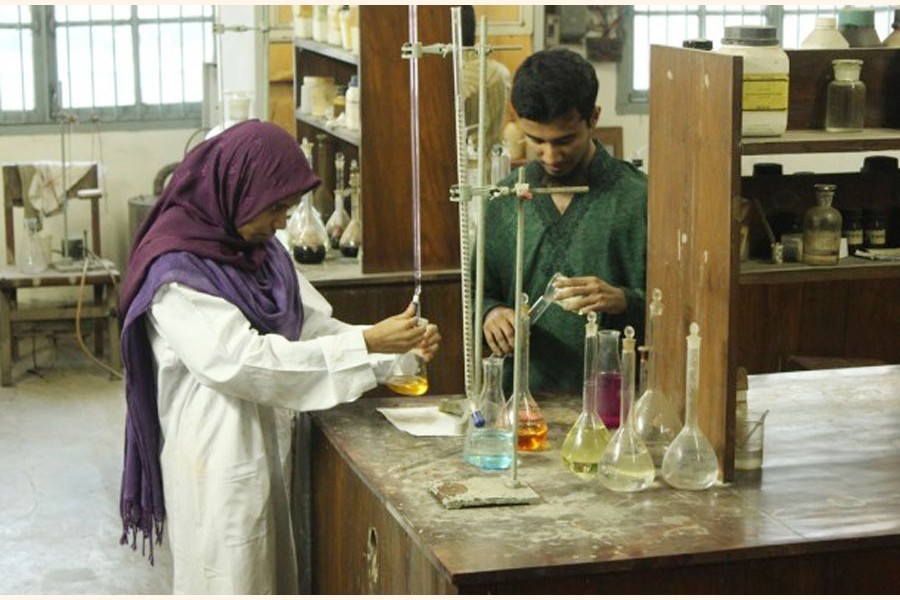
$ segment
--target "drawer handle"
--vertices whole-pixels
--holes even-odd
[[[378,535],[375,527],[370,527],[368,533],[367,539],[366,562],[370,591],[374,592],[377,585],[379,576],[378,553]]]

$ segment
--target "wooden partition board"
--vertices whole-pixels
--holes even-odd
[[[900,49],[874,48],[852,48],[843,50],[787,50],[790,66],[790,77],[788,129],[822,129],[824,125],[826,98],[828,83],[834,79],[832,61],[836,59],[862,59],[863,63],[860,78],[866,85],[866,128],[900,128]]]
[[[360,6],[360,35],[361,123],[362,133],[361,164],[364,244],[363,273],[376,273],[409,270],[413,267],[412,162],[410,131],[410,61],[401,57],[401,48],[409,39],[409,9],[406,5],[388,6]],[[452,58],[426,55],[419,59],[419,72],[421,243],[423,269],[432,270],[459,268],[458,205],[449,200],[450,187],[456,182],[456,162]],[[450,6],[417,6],[418,39],[423,45],[451,42]]]
[[[686,341],[691,321],[698,322],[702,339],[698,406],[699,424],[717,452],[725,481],[733,478],[733,450],[736,353],[732,351],[738,324],[736,306],[738,264],[737,193],[739,187],[740,91],[742,60],[738,57],[685,49],[653,46],[651,50],[650,157],[647,289],[660,288],[663,293],[664,312],[656,332],[659,361],[656,374],[664,392],[683,411],[684,406]]]

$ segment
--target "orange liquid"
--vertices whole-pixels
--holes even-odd
[[[545,421],[537,421],[528,423],[519,423],[517,441],[517,449],[523,451],[532,451],[539,450],[542,446],[548,435],[548,427]]]
[[[386,387],[399,394],[410,396],[421,396],[427,392],[429,385],[427,377],[417,376],[397,376],[389,378],[385,383]]]

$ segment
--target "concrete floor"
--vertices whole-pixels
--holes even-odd
[[[128,546],[120,546],[121,522],[118,511],[125,415],[124,382],[111,377],[81,354],[71,336],[59,336],[56,347],[44,337],[33,354],[30,340],[21,344],[22,358],[14,368],[14,387],[0,387],[0,594],[170,594],[172,590],[171,556],[166,542],[155,550],[155,567]]]

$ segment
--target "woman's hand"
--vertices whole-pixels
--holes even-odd
[[[555,286],[559,293],[556,298],[556,303],[566,310],[582,315],[592,311],[613,314],[620,314],[626,310],[626,300],[624,291],[595,276],[585,276],[583,277],[568,277],[559,279]]]
[[[366,329],[363,333],[367,348],[369,352],[386,353],[404,353],[422,344],[427,340],[432,340],[434,336],[426,337],[428,326],[417,324],[414,304],[410,303],[404,312],[387,318]],[[437,333],[437,340],[429,341],[428,346],[436,345],[440,338]],[[435,334],[437,330],[437,326],[432,326]]]
[[[442,339],[436,324],[428,323],[426,327],[422,342],[419,343],[419,348],[423,357],[426,362],[430,362],[439,349],[439,343]]]

